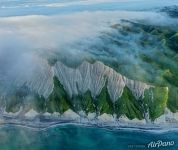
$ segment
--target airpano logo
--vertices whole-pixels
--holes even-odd
[[[156,141],[151,141],[151,142],[147,144],[148,148],[155,148],[166,147],[170,147],[175,145],[175,142],[173,141],[165,141],[160,140]]]

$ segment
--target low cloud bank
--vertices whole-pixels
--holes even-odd
[[[120,24],[122,19],[129,20],[136,22],[139,20],[148,24],[155,25],[169,26],[173,26],[173,27],[177,25],[176,20],[168,17],[168,16],[152,12],[145,12],[109,11],[100,11],[96,12],[84,12],[72,14],[65,15],[51,16],[28,16],[14,17],[0,18],[0,72],[1,84],[5,84],[9,80],[8,78],[16,79],[16,76],[22,75],[27,76],[34,73],[32,71],[36,71],[40,65],[36,64],[44,61],[36,61],[37,58],[42,59],[46,61],[51,57],[50,59],[62,59],[68,61],[79,61],[83,59],[87,59],[100,57],[106,53],[108,53],[107,59],[113,59],[114,56],[103,50],[100,49],[98,52],[96,48],[93,49],[96,52],[92,52],[91,46],[97,42],[99,48],[103,44],[102,39],[103,33],[113,33],[112,25],[116,24]],[[129,56],[128,60],[136,63],[140,61],[139,58],[135,58],[134,54],[130,54],[116,46],[115,50],[116,54],[116,60],[119,59],[118,55]],[[134,44],[136,49],[138,48],[135,42]],[[133,35],[130,36],[133,38]]]

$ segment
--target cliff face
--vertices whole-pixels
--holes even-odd
[[[70,97],[76,95],[83,94],[89,90],[93,98],[94,98],[100,94],[103,87],[107,84],[107,88],[112,101],[114,102],[118,100],[118,98],[122,95],[124,87],[127,86],[132,92],[136,99],[144,96],[144,90],[154,86],[151,86],[141,82],[128,79],[115,71],[111,68],[107,66],[100,62],[95,62],[93,65],[85,61],[81,65],[76,68],[70,68],[66,66],[61,62],[57,62],[53,67],[49,66],[47,62],[41,59],[34,59],[36,66],[34,70],[29,68],[28,72],[32,73],[27,75],[23,73],[16,78],[11,80],[12,85],[18,88],[23,87],[21,86],[26,85],[30,90],[35,92],[47,99],[52,92],[54,86],[53,81],[53,77],[56,76],[60,82],[64,87]]]
[[[53,78],[54,74],[53,73],[53,69],[49,66],[47,61],[38,57],[34,55],[33,55],[31,59],[33,60],[34,65],[35,64],[34,68],[31,64],[28,68],[28,65],[24,65],[27,67],[25,68],[19,69],[17,75],[14,75],[16,73],[15,71],[8,73],[13,75],[13,76],[12,77],[8,77],[9,82],[8,83],[10,88],[13,87],[16,89],[20,88],[24,86],[27,86],[29,89],[30,90],[46,98],[48,98],[50,94],[51,93],[52,93],[54,85],[53,84]]]
[[[125,85],[129,88],[136,99],[139,99],[140,97],[144,97],[144,90],[154,86],[151,86],[147,84],[141,82],[128,79],[115,71],[111,68],[107,66],[100,62],[96,62],[93,64],[91,64],[87,62],[82,63],[79,67],[75,69],[69,68],[63,64],[59,62],[58,61],[54,67],[54,75],[58,77],[59,80],[62,84],[70,96],[71,97],[74,95],[84,94],[87,90],[91,91],[91,94],[93,98],[94,98],[100,94],[103,88],[107,83],[107,89],[109,93],[110,97],[113,102],[117,101],[120,96],[121,98]]]
[[[85,112],[86,114],[91,113],[95,113],[99,116],[105,113],[114,115],[115,113],[118,118],[124,115],[130,119],[138,118],[139,119],[144,119],[148,122],[150,120],[154,120],[163,114],[166,107],[168,96],[168,88],[164,87],[156,87],[139,81],[135,81],[127,78],[116,72],[116,71],[100,62],[96,62],[92,64],[88,62],[84,61],[82,64],[75,68],[71,68],[67,66],[60,62],[56,62],[54,66],[49,66],[45,61],[41,60],[36,60],[38,65],[36,70],[32,70],[33,74],[26,76],[20,76],[12,81],[13,85],[17,90],[13,93],[11,95],[7,95],[5,99],[5,105],[6,111],[11,112],[17,112],[23,107],[24,111],[28,111],[30,109],[34,109],[39,112],[48,112],[52,113],[55,112],[64,113],[66,110],[71,109],[77,113],[81,111]]]

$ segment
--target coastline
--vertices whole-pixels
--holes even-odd
[[[81,117],[77,119],[61,118],[62,117],[54,118],[56,117],[51,118],[47,118],[43,115],[38,115],[32,118],[12,116],[6,115],[1,115],[0,118],[0,128],[6,126],[15,126],[37,130],[46,130],[57,126],[61,126],[72,125],[86,127],[102,128],[108,130],[113,130],[128,131],[145,132],[149,133],[158,134],[178,131],[178,124],[174,123],[164,124],[159,124],[149,123],[143,124],[136,122],[125,122],[116,120],[111,122],[107,122],[96,119],[92,120],[90,120],[87,118],[83,118]]]

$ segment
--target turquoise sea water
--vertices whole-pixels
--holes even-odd
[[[0,149],[5,150],[64,150],[123,150],[132,149],[136,150],[143,149],[148,149],[147,144],[152,141],[162,140],[163,141],[174,141],[175,145],[172,147],[162,147],[158,149],[165,149],[178,150],[178,146],[176,142],[178,139],[178,132],[170,132],[159,134],[150,133],[146,132],[138,131],[111,130],[102,128],[88,127],[73,125],[66,125],[51,127],[47,129],[43,130],[33,129],[17,126],[8,125],[0,127]],[[154,148],[149,148],[152,149]]]

